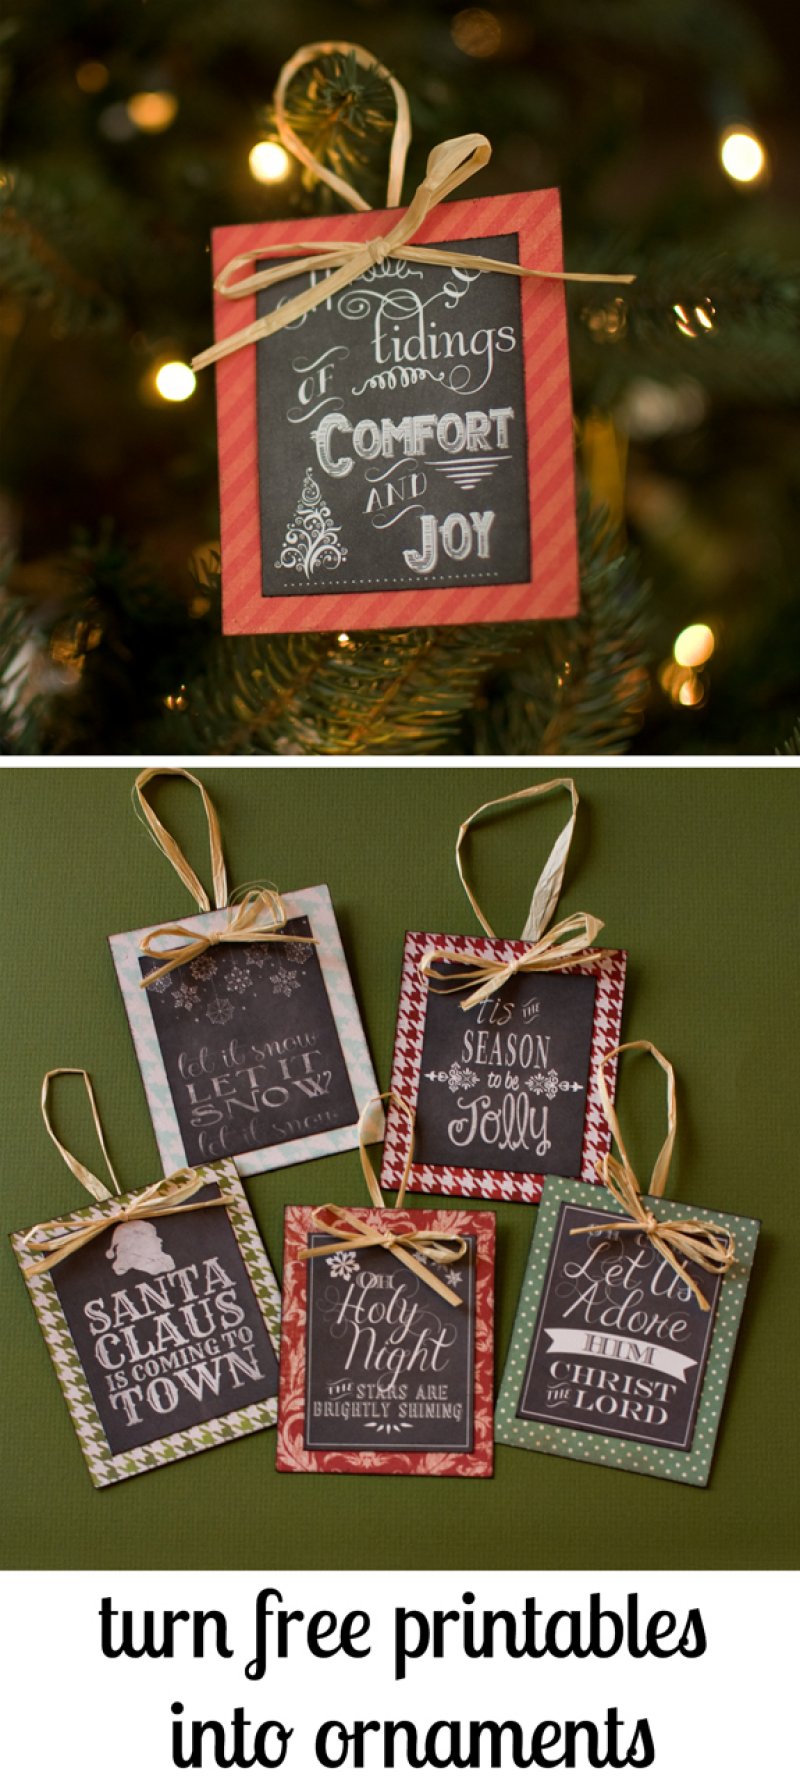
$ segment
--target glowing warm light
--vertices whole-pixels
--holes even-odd
[[[681,304],[674,304],[672,308],[679,332],[689,338],[696,339],[703,333],[711,333],[716,327],[716,309],[708,298],[702,303],[688,308]]]
[[[127,102],[126,109],[131,122],[142,132],[155,134],[166,130],[173,122],[178,110],[178,101],[175,95],[168,91],[144,91],[132,95]]]
[[[196,386],[196,377],[190,366],[180,361],[172,361],[163,364],[158,370],[155,377],[155,386],[160,396],[168,402],[183,402],[191,396]]]
[[[288,176],[291,166],[291,158],[280,143],[265,140],[254,144],[249,153],[249,166],[252,177],[261,183],[269,184],[279,182]]]
[[[457,13],[451,24],[451,36],[457,48],[467,55],[478,58],[489,58],[496,54],[501,45],[502,33],[500,22],[492,12],[483,8],[469,7]]]
[[[676,664],[685,667],[696,667],[705,664],[714,652],[716,644],[715,636],[708,624],[696,623],[688,626],[681,631],[674,642],[673,653]]]
[[[75,80],[80,89],[86,93],[96,93],[101,91],[107,86],[109,79],[109,72],[106,66],[97,60],[90,60],[80,64],[75,73]]]
[[[342,632],[337,635],[339,645],[344,645],[349,644],[350,637],[348,633]]]
[[[704,699],[705,693],[704,687],[701,681],[693,672],[689,672],[677,691],[677,703],[682,706],[693,707],[701,704]]]
[[[736,127],[727,131],[722,138],[719,151],[721,163],[724,170],[733,181],[745,184],[754,182],[760,179],[766,168],[766,153],[763,145],[753,131],[746,127]]]

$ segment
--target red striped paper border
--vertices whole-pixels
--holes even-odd
[[[532,580],[524,583],[266,598],[262,594],[256,398],[256,348],[250,345],[216,364],[220,488],[224,634],[278,633],[467,624],[569,617],[578,613],[579,597],[571,399],[564,290],[560,282],[520,280],[525,372]],[[560,202],[556,189],[440,204],[414,239],[432,243],[517,232],[521,264],[555,272],[563,266]],[[234,255],[310,238],[360,240],[389,231],[402,212],[389,210],[338,217],[284,220],[215,230],[211,242],[215,278]],[[255,294],[233,300],[215,296],[215,339],[221,340],[255,320]]]
[[[429,983],[419,975],[419,963],[426,949],[465,949],[498,964],[516,960],[530,948],[525,942],[408,932],[405,939],[391,1087],[415,1109],[418,1095],[427,1000],[441,996],[429,994]],[[608,1152],[612,1140],[597,1091],[597,1072],[602,1058],[619,1043],[627,957],[625,951],[602,951],[598,963],[565,969],[552,973],[593,976],[597,980],[579,1180],[596,1185],[596,1161]],[[539,1202],[547,1175],[421,1164],[413,1164],[408,1182],[409,1191],[517,1202]],[[391,1106],[388,1113],[380,1182],[385,1191],[399,1187],[409,1141],[409,1122],[401,1108]],[[615,1092],[617,1059],[608,1065],[607,1082],[612,1100]]]

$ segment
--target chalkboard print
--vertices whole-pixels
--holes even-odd
[[[448,1304],[394,1255],[378,1246],[302,1259],[302,1250],[330,1239],[314,1226],[314,1211],[292,1206],[286,1212],[284,1268],[284,1313],[277,1464],[280,1470],[486,1476],[492,1469],[494,1217],[488,1213],[413,1212],[414,1228],[445,1230],[467,1241],[467,1253],[453,1266],[436,1270],[459,1295],[461,1305]],[[381,1209],[338,1214],[363,1219],[379,1231],[409,1231],[409,1213]]]
[[[691,1444],[721,1279],[698,1268],[695,1277],[711,1307],[706,1313],[642,1232],[621,1231],[590,1235],[571,1235],[573,1228],[605,1219],[607,1213],[566,1203],[560,1209],[535,1331],[516,1415],[687,1450]]]
[[[707,1483],[724,1394],[759,1229],[757,1221],[665,1200],[645,1201],[664,1220],[691,1217],[720,1222],[735,1238],[736,1262],[723,1277],[692,1263],[690,1272],[711,1306],[707,1312],[642,1231],[619,1229],[581,1236],[570,1232],[623,1212],[606,1190],[555,1177],[546,1181],[496,1413],[496,1440],[697,1484]]]
[[[306,1448],[311,1449],[393,1449],[426,1452],[471,1452],[473,1443],[474,1332],[475,1328],[474,1239],[464,1232],[468,1253],[454,1266],[442,1270],[442,1277],[460,1293],[461,1306],[448,1306],[407,1268],[378,1248],[314,1257],[308,1261],[308,1319],[306,1353]],[[308,1235],[309,1247],[326,1241],[321,1232]]]
[[[322,594],[344,589],[373,590],[528,582],[531,574],[524,374],[519,282],[499,274],[421,265],[393,259],[369,270],[330,301],[258,345],[258,410],[263,592],[266,597]],[[515,233],[446,245],[511,262],[520,259]],[[307,274],[258,294],[258,315],[269,314],[309,284]]]
[[[203,1184],[178,1214],[113,1223],[64,1260],[27,1281],[95,1485],[99,1487],[276,1423],[280,1310],[278,1289],[240,1182],[228,1162],[202,1171]],[[35,1260],[24,1233],[11,1238],[22,1267]],[[191,1206],[224,1193],[232,1203],[192,1213]],[[121,1214],[129,1200],[114,1201],[109,1215]]]
[[[336,1026],[314,946],[302,941],[312,932],[308,918],[300,916],[280,930],[298,940],[283,946],[257,942],[246,947],[223,943],[152,983],[146,990],[160,1046],[188,1165],[238,1155],[298,1136],[312,1135],[354,1122],[358,1115]],[[152,958],[140,957],[142,977],[157,966]]]
[[[435,991],[420,975],[419,965],[426,948],[466,949],[495,962],[509,962],[526,951],[525,943],[409,932],[406,937],[391,1087],[416,1108],[416,1141],[410,1189],[495,1198],[537,1200],[547,1173],[593,1177],[597,1158],[608,1149],[608,1129],[595,1089],[597,1063],[619,1040],[626,953],[599,951],[597,963],[565,972],[525,972],[510,978],[494,996],[464,1012],[459,994]],[[407,1124],[402,1111],[393,1107],[388,1114],[382,1185],[388,1189],[397,1186],[407,1141]],[[444,978],[458,971],[440,963],[439,972]]]
[[[334,297],[269,338],[224,358],[217,365],[222,527],[223,629],[230,633],[452,624],[577,613],[578,601],[571,408],[563,289],[559,283],[415,263],[397,256],[371,268]],[[437,205],[415,239],[554,270],[562,265],[559,195],[547,191]],[[235,226],[213,232],[214,276],[233,258],[278,243],[370,238],[391,230],[397,211]],[[286,302],[296,290],[327,275],[306,273],[256,295],[215,299],[215,328],[219,340]]]
[[[355,1147],[358,1111],[377,1089],[328,891],[322,887],[283,897],[288,916],[283,932],[291,937],[290,943],[218,943],[143,988],[140,981],[156,963],[140,948],[148,928],[110,939],[165,1170],[232,1156],[240,1169],[252,1172]],[[195,931],[220,929],[219,914],[200,913],[189,922]]]

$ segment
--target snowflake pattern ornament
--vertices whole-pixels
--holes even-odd
[[[357,1272],[358,1264],[356,1252],[347,1250],[330,1256],[327,1262],[329,1274],[334,1278],[341,1278],[347,1281]]]
[[[281,966],[269,978],[275,995],[283,996],[290,999],[299,988],[299,976],[296,970]]]
[[[215,998],[206,1009],[206,1016],[211,1023],[223,1025],[229,1023],[234,1016],[235,1009],[231,1002],[224,998]]]
[[[229,890],[219,819],[209,793],[192,772],[148,770],[137,775],[134,791],[143,819],[196,902],[198,913],[161,913],[162,924],[112,936],[110,943],[143,1079],[164,1171],[232,1159],[244,1173],[257,1173],[356,1147],[359,1108],[377,1089],[328,888],[323,883],[280,893],[267,879],[248,888],[238,900]],[[184,776],[202,796],[211,850],[213,895],[209,893],[155,813],[144,790],[152,778]]]
[[[286,945],[284,953],[288,961],[299,964],[307,962],[313,953],[313,945],[301,941]]]
[[[173,992],[172,996],[175,1007],[189,1010],[199,1003],[200,996],[190,983],[183,982]]]
[[[248,970],[242,965],[236,965],[225,977],[225,985],[228,990],[235,993],[242,993],[252,985],[252,978]]]
[[[275,562],[277,569],[301,571],[307,580],[311,579],[320,567],[335,569],[347,559],[347,550],[339,544],[340,527],[334,523],[331,509],[324,500],[311,468],[307,468],[303,483],[302,494],[292,521],[287,529],[279,557]]]
[[[212,960],[207,956],[201,956],[194,961],[190,966],[190,974],[196,980],[205,981],[213,978],[215,972]]]

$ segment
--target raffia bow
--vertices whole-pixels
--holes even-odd
[[[465,1239],[444,1231],[411,1229],[400,1233],[386,1232],[334,1206],[330,1206],[315,1214],[314,1226],[325,1231],[335,1240],[301,1250],[300,1260],[368,1247],[379,1247],[387,1250],[396,1259],[412,1271],[449,1304],[457,1307],[462,1302],[458,1294],[426,1267],[427,1262],[442,1266],[453,1264],[465,1256],[467,1245]]]
[[[580,912],[556,924],[520,956],[509,962],[499,965],[474,952],[444,947],[427,949],[419,961],[419,976],[430,983],[436,993],[461,993],[467,988],[472,991],[460,1003],[462,1010],[467,1011],[495,994],[515,975],[522,972],[547,971],[584,966],[599,960],[601,953],[589,951],[589,947],[602,929],[604,923],[589,915]],[[462,971],[458,974],[440,974],[435,966],[438,962],[453,965]]]
[[[166,974],[183,966],[212,947],[224,943],[288,943],[300,941],[311,944],[319,942],[312,935],[285,933],[280,930],[288,921],[281,896],[271,889],[251,888],[243,896],[228,925],[219,930],[201,931],[187,923],[160,926],[150,931],[141,941],[141,950],[156,959],[159,965],[143,978],[140,984],[144,989]],[[153,944],[156,939],[182,940],[160,948]]]
[[[666,1184],[674,1142],[676,1119],[674,1072],[671,1065],[650,1042],[639,1041],[610,1052],[598,1067],[598,1089],[605,1114],[620,1152],[620,1160],[608,1153],[597,1165],[602,1181],[628,1215],[627,1220],[610,1215],[608,1221],[571,1229],[570,1234],[577,1235],[623,1230],[644,1232],[657,1250],[693,1293],[701,1310],[708,1311],[711,1305],[698,1284],[677,1256],[676,1249],[689,1261],[715,1275],[724,1275],[736,1259],[733,1234],[725,1227],[705,1220],[688,1218],[659,1219],[644,1205],[638,1181],[626,1153],[604,1076],[605,1065],[625,1049],[647,1049],[666,1071],[668,1090],[668,1132],[653,1171],[648,1196],[654,1198],[662,1196]]]
[[[482,133],[473,132],[437,145],[428,156],[426,174],[410,203],[386,236],[377,235],[367,242],[301,240],[255,248],[232,258],[215,280],[215,290],[225,298],[240,299],[297,276],[325,273],[329,275],[281,304],[278,309],[217,342],[192,360],[195,371],[281,330],[325,302],[370,269],[397,255],[409,262],[563,282],[632,284],[632,274],[566,273],[561,270],[532,268],[459,250],[416,244],[413,240],[432,211],[457,188],[484,167],[491,157],[491,143]],[[286,146],[354,208],[369,209],[360,194],[321,165],[288,127],[283,101],[289,82],[303,66],[330,51],[354,52],[362,66],[373,68],[392,85],[398,108],[398,123],[391,152],[387,204],[397,206],[410,131],[407,96],[398,82],[360,46],[337,42],[304,46],[282,70],[275,95],[276,126]],[[240,269],[257,260],[288,258],[283,265],[235,279]]]
[[[399,1233],[385,1230],[335,1206],[327,1206],[315,1215],[315,1225],[329,1234],[333,1240],[300,1251],[299,1260],[373,1246],[385,1249],[452,1306],[461,1306],[462,1300],[454,1290],[430,1271],[427,1262],[441,1266],[451,1265],[464,1257],[467,1247],[466,1239],[448,1231],[410,1229]],[[368,1116],[376,1103],[388,1102],[401,1108],[409,1121],[409,1137],[405,1162],[394,1210],[402,1208],[412,1163],[414,1146],[414,1112],[403,1096],[392,1091],[374,1097],[365,1104],[359,1117],[359,1150],[362,1168],[371,1200],[376,1209],[384,1209],[383,1196],[367,1152],[366,1135]]]
[[[156,1183],[133,1196],[122,1210],[114,1213],[100,1212],[87,1212],[64,1224],[59,1220],[60,1233],[43,1236],[36,1234],[44,1227],[39,1225],[25,1237],[25,1246],[40,1253],[43,1258],[25,1267],[24,1272],[28,1278],[55,1268],[64,1260],[108,1229],[130,1222],[159,1218],[231,1204],[230,1196],[222,1194],[212,1199],[196,1202],[189,1208],[185,1203],[206,1184],[202,1173],[195,1172],[178,1183],[173,1177]]]

